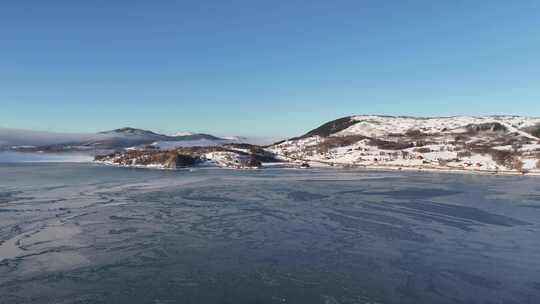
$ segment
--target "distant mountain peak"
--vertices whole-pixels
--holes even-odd
[[[161,135],[156,133],[148,130],[141,129],[129,127],[123,127],[125,128],[120,128],[108,131],[99,132],[99,134],[112,134],[133,135],[142,135],[146,136],[150,135],[155,136],[163,136]]]

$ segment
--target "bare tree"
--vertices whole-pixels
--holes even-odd
[[[459,151],[461,152],[457,152],[457,158],[458,158],[462,159],[460,158],[471,157],[472,155],[473,154],[469,151]]]
[[[512,163],[512,168],[520,172],[524,172],[523,165],[524,167],[524,162],[517,158],[515,158]]]
[[[401,151],[402,158],[404,159],[408,159],[409,157],[409,152],[407,151]]]

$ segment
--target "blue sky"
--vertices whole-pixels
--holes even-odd
[[[1,1],[0,6],[0,127],[76,132],[105,130],[125,126],[132,126],[166,132],[189,130],[208,133],[271,136],[297,135],[326,121],[351,114],[417,115],[426,116],[505,114],[540,116],[540,1],[477,0],[473,1],[306,0],[262,1],[239,0],[217,1],[54,1]]]

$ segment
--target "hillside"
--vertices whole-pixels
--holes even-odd
[[[349,116],[326,123],[304,135],[271,145],[268,150],[285,160],[294,160],[371,167],[406,168],[428,168],[435,169],[522,172],[538,170],[540,165],[540,118],[531,118],[514,116],[452,117],[429,118],[378,116]]]

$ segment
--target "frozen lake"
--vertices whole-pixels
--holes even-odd
[[[387,303],[540,303],[540,179],[533,177],[480,176],[438,173],[390,172],[319,169],[308,170],[276,169],[245,171],[210,169],[167,171],[107,167],[90,164],[41,163],[37,164],[0,164],[0,303]]]

